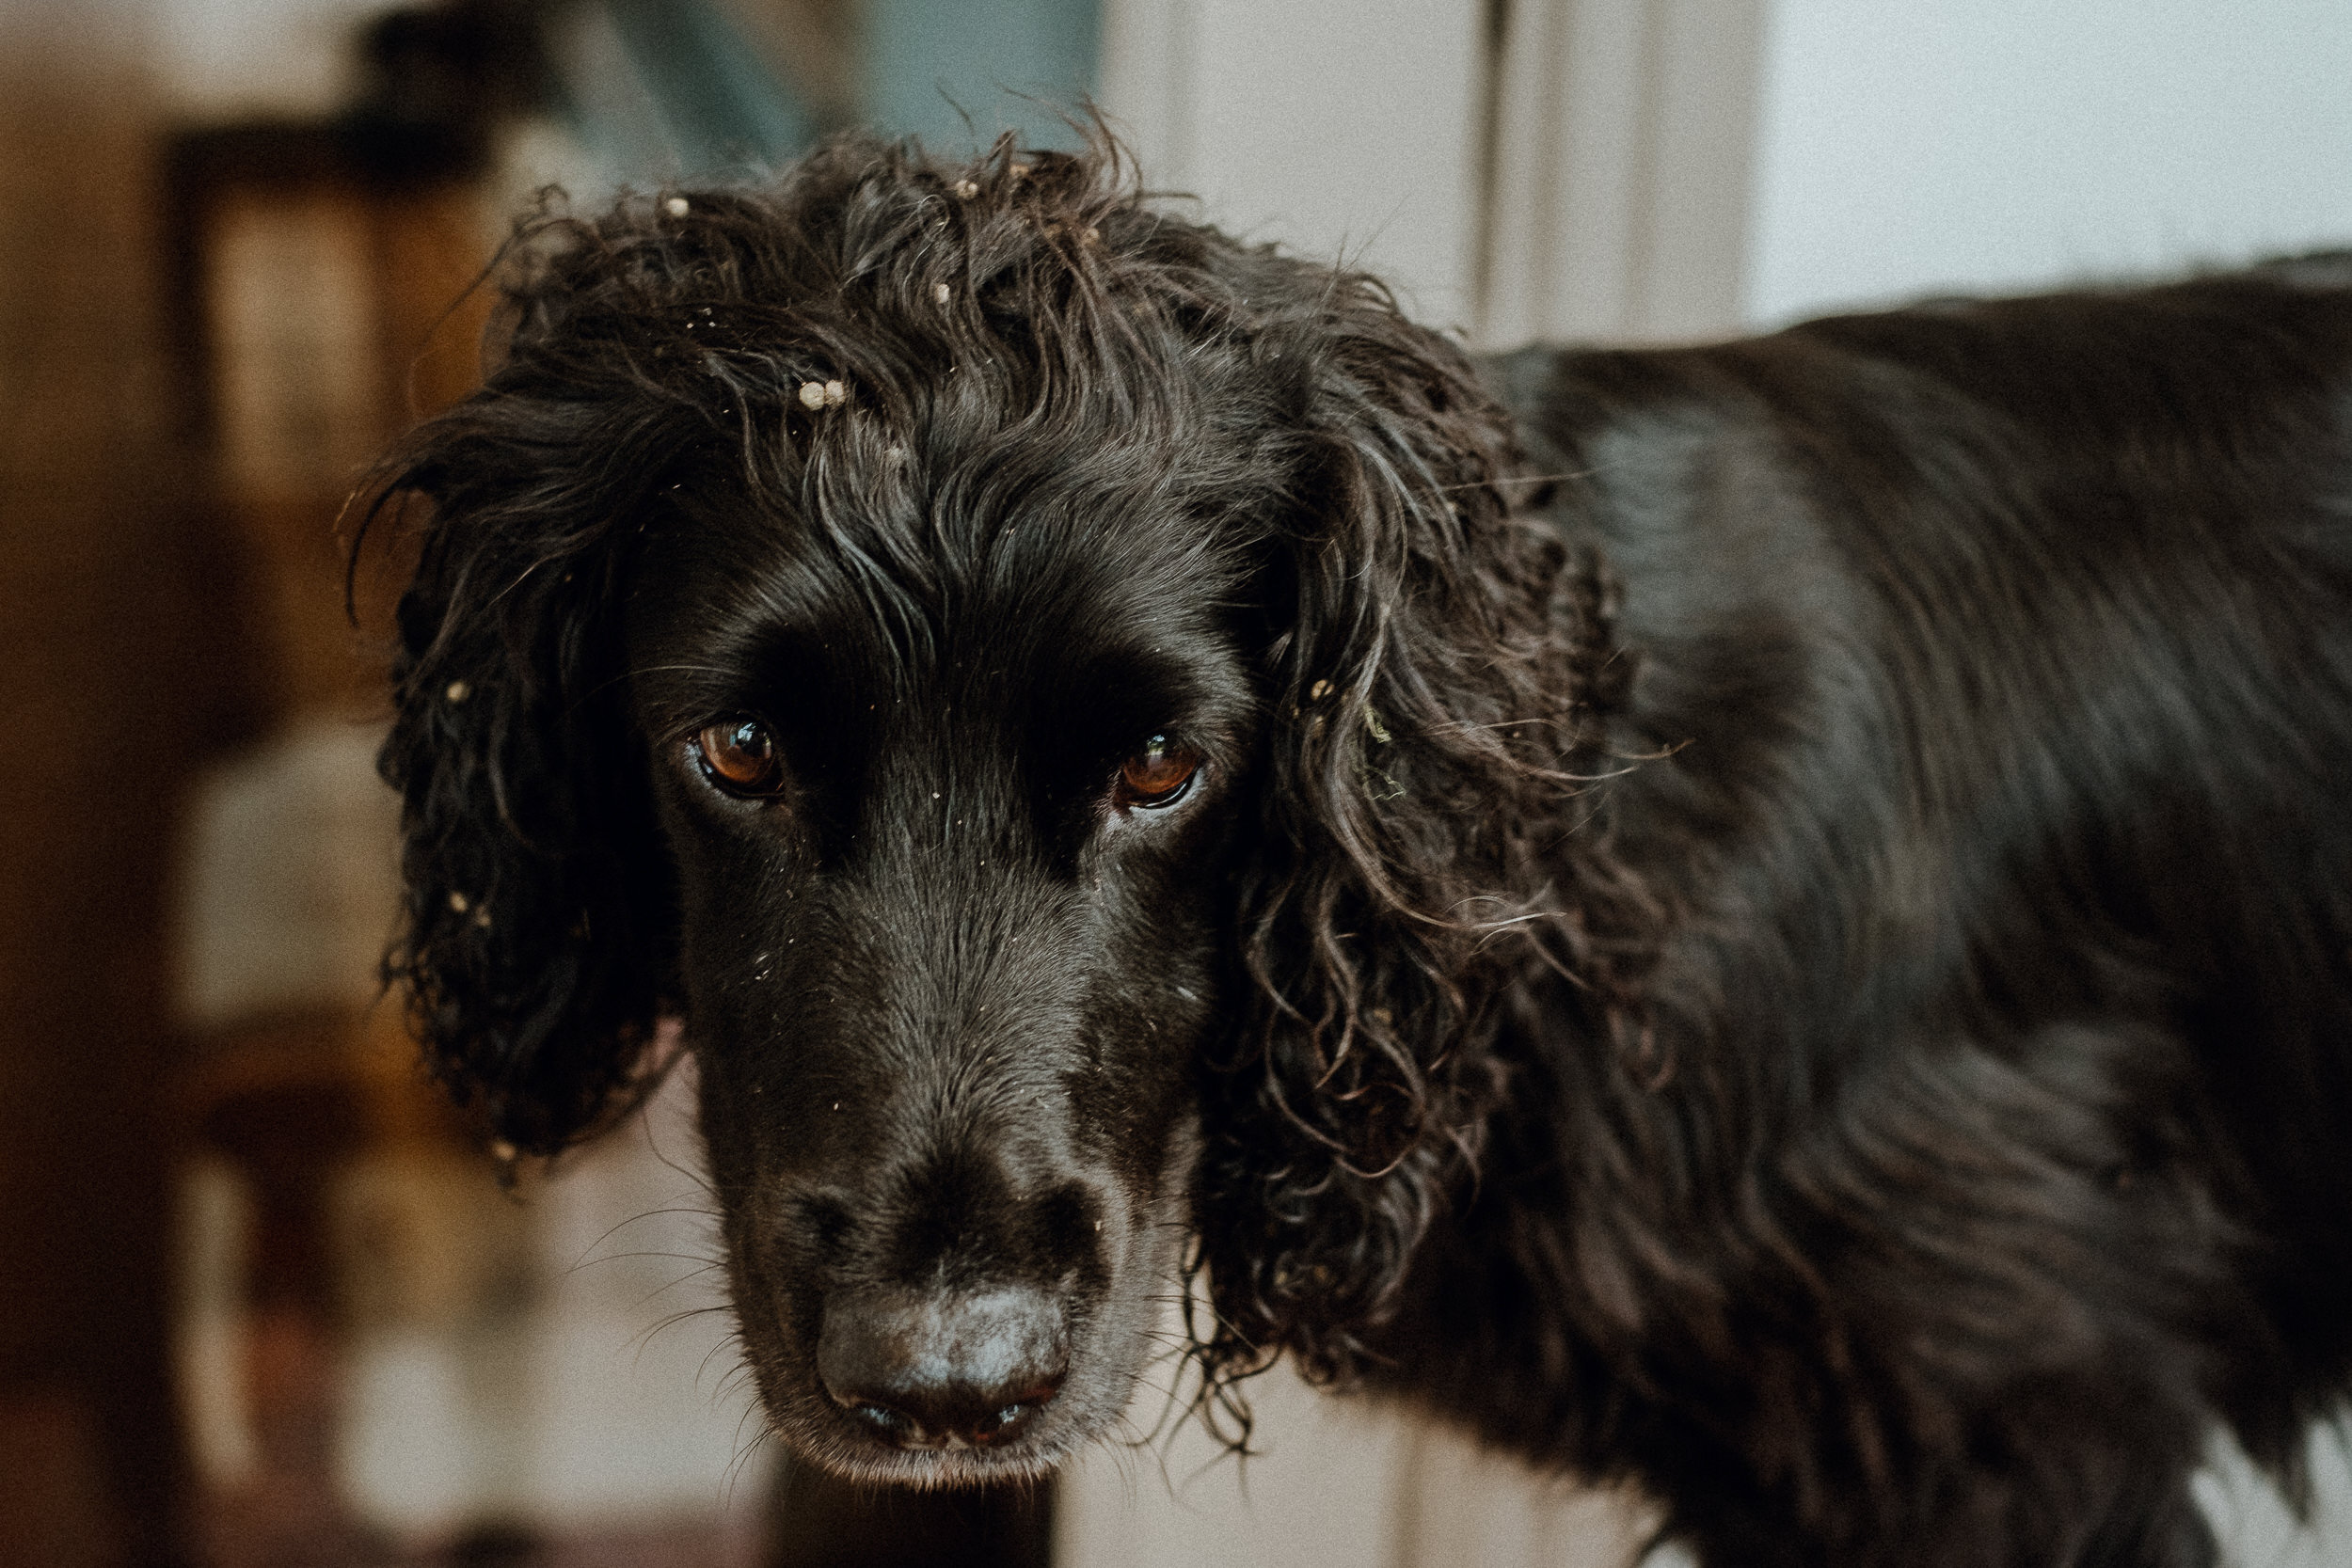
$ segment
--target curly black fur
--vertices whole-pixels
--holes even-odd
[[[755,189],[685,190],[525,225],[510,270],[504,349],[483,392],[416,433],[385,486],[429,501],[383,769],[406,798],[407,934],[393,957],[442,1078],[517,1147],[551,1152],[630,1100],[664,1016],[693,1046],[746,1350],[777,1428],[837,1469],[921,1484],[1039,1471],[1115,1421],[1142,1368],[1156,1294],[1184,1267],[1203,1288],[1193,1349],[1217,1389],[1289,1352],[1317,1377],[1389,1387],[1549,1465],[1650,1487],[1676,1534],[1719,1563],[2203,1563],[2212,1548],[2185,1484],[2217,1425],[2293,1481],[2299,1434],[2352,1376],[2352,267],[2322,260],[2177,286],[1826,321],[1751,342],[1645,355],[1532,352],[1481,367],[1401,316],[1377,282],[1233,243],[1140,198],[1105,144],[1081,156],[997,150],[966,167],[850,139]],[[1017,1443],[915,1451],[876,1439],[818,1366],[826,1326],[877,1292],[1018,1290],[1050,1300],[1069,1374]],[[750,800],[716,789],[694,736],[747,715],[776,739],[780,781]],[[1120,796],[1120,761],[1166,733],[1200,758],[1191,792],[1163,810]]]

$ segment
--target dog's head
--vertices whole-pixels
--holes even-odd
[[[1375,282],[1243,246],[1148,206],[1119,180],[1116,154],[994,153],[959,168],[872,142],[843,142],[756,190],[686,191],[527,227],[510,285],[504,356],[481,393],[416,435],[386,489],[427,500],[421,569],[402,609],[397,719],[383,768],[405,798],[406,936],[394,955],[441,1077],[516,1147],[551,1152],[630,1100],[660,1018],[676,1017],[699,1063],[703,1117],[742,1341],[771,1420],[796,1448],[848,1474],[921,1483],[1037,1472],[1117,1419],[1144,1365],[1160,1307],[1190,1267],[1213,1304],[1195,1347],[1220,1379],[1291,1347],[1328,1372],[1359,1354],[1495,1089],[1488,1014],[1501,978],[1521,964],[1571,690],[1557,545],[1504,504],[1509,427],[1453,346],[1405,321]]]

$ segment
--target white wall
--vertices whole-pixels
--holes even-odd
[[[1342,258],[1386,277],[1421,318],[1439,326],[1467,322],[1473,261],[1481,8],[1477,0],[1104,0],[1101,100],[1136,150],[1148,185],[1200,196],[1207,217],[1252,239],[1279,240],[1303,254]]]
[[[1773,0],[1767,36],[1744,314],[1760,325],[1827,307],[1949,289],[1999,289],[2165,269],[2352,240],[2352,5],[2344,0]]]
[[[1537,1475],[1508,1457],[1481,1451],[1469,1438],[1364,1400],[1319,1395],[1284,1369],[1247,1386],[1258,1422],[1246,1462],[1222,1450],[1195,1420],[1168,1417],[1165,1399],[1147,1392],[1128,1413],[1128,1442],[1104,1442],[1063,1471],[1056,1522],[1055,1568],[1690,1568],[1689,1554],[1674,1547],[1641,1556],[1655,1515],[1639,1498],[1581,1488],[1561,1478]],[[1163,1366],[1147,1382],[1169,1375]]]
[[[1674,339],[1723,333],[1738,325],[1759,17],[1768,0],[1515,0],[1509,10],[1495,130],[1491,234],[1480,243],[1489,11],[1483,0],[1104,0],[1100,98],[1138,155],[1147,184],[1199,194],[1206,216],[1235,232],[1368,268],[1390,281],[1412,314],[1489,348],[1539,340]]]

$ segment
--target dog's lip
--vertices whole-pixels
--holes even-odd
[[[829,1402],[834,1413],[830,1425],[835,1441],[808,1450],[855,1456],[845,1471],[873,1481],[923,1488],[989,1484],[1041,1477],[1051,1473],[1072,1450],[1067,1421],[1057,1420],[1050,1406],[1037,1410],[1017,1433],[999,1442],[975,1443],[952,1437],[936,1444],[907,1446],[883,1439],[850,1409]]]
[[[924,1490],[961,1488],[1040,1480],[1052,1474],[1069,1456],[1063,1445],[1038,1446],[1026,1443],[1002,1448],[904,1449],[876,1448],[861,1456],[852,1472],[858,1479],[880,1484]]]

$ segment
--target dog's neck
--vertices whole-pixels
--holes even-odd
[[[1617,635],[1619,580],[1599,542],[1587,531],[1567,525],[1559,503],[1564,487],[1572,487],[1582,478],[1572,460],[1545,436],[1537,417],[1547,399],[1561,356],[1556,349],[1532,345],[1507,354],[1474,356],[1472,361],[1482,384],[1510,416],[1521,458],[1518,470],[1502,479],[1503,493],[1511,505],[1528,515],[1541,515],[1560,531],[1568,554],[1559,583],[1575,629],[1572,666],[1575,699],[1583,719],[1603,718],[1622,705],[1634,662]],[[1598,741],[1598,735],[1588,721],[1581,738],[1586,745]]]

